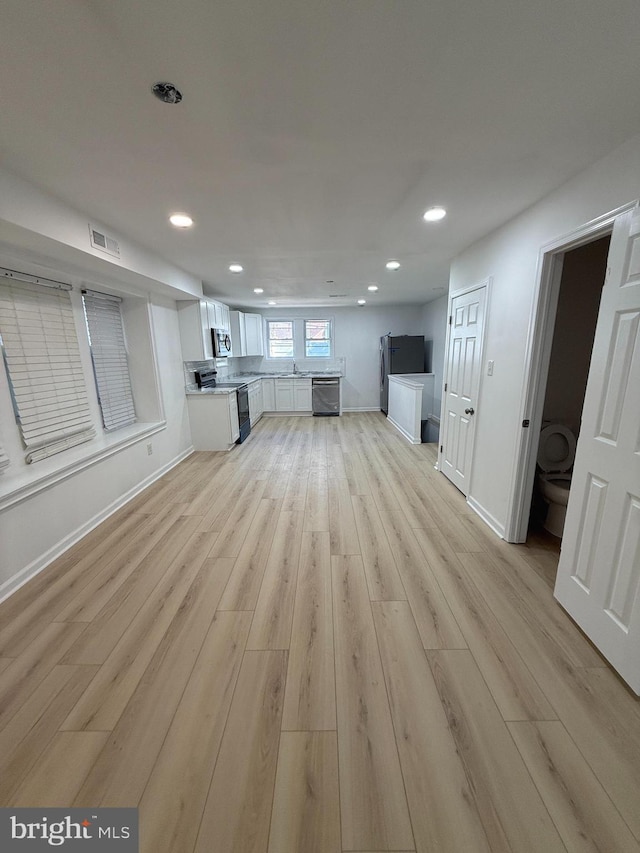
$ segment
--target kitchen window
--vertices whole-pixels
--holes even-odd
[[[267,352],[269,358],[286,358],[290,359],[294,358],[294,325],[292,320],[267,320]]]
[[[310,358],[327,358],[331,357],[331,320],[304,320],[304,335],[305,357]]]

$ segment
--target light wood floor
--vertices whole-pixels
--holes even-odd
[[[640,705],[551,598],[557,555],[541,538],[519,547],[502,542],[470,511],[461,495],[434,467],[433,447],[408,445],[377,413],[331,419],[295,418],[263,419],[245,444],[228,453],[196,453],[125,506],[0,607],[0,806],[139,806],[143,853],[276,853],[406,851],[424,853],[598,851],[640,851]]]

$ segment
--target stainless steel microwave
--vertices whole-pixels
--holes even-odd
[[[221,329],[211,329],[212,336],[213,352],[215,358],[221,358],[231,355],[231,340],[228,332]]]

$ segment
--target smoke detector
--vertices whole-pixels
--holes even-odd
[[[182,99],[182,93],[176,88],[174,84],[167,82],[157,82],[152,88],[153,93],[157,98],[165,103],[174,104],[180,103]]]

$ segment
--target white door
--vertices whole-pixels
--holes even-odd
[[[640,216],[637,208],[621,215],[615,222],[609,253],[608,266],[597,324],[555,590],[556,598],[635,692],[640,694]]]
[[[475,427],[475,412],[477,404],[480,376],[486,293],[486,285],[452,299],[451,306],[447,364],[444,394],[444,425],[440,469],[464,494],[468,495]]]

